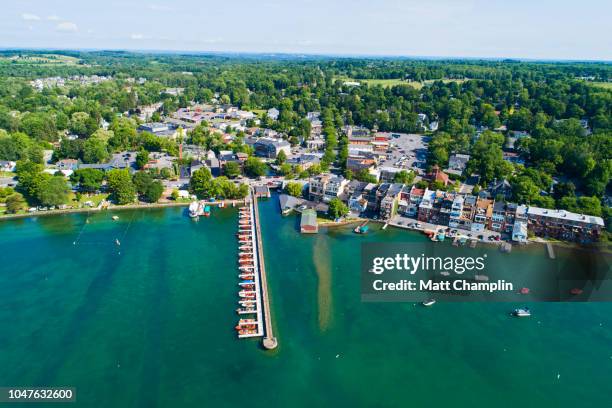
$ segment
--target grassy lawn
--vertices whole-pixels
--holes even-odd
[[[74,65],[79,62],[79,59],[74,57],[70,56],[55,54],[35,54],[29,55],[25,55],[17,56],[0,57],[0,63],[34,64],[39,65]]]
[[[603,88],[603,89],[612,90],[612,82],[588,82],[588,84],[594,87]]]
[[[83,204],[88,201],[92,201],[94,203],[94,207],[99,205],[100,202],[108,197],[109,194],[104,194],[100,193],[102,194],[95,194],[89,195],[83,194],[80,199],[79,204]],[[69,203],[67,204],[71,205],[74,204],[73,199],[75,198],[73,193],[70,196]]]
[[[427,80],[422,82],[405,80],[401,79],[356,79],[344,76],[334,77],[334,80],[348,81],[368,84],[370,86],[381,86],[386,88],[401,85],[407,85],[412,87],[416,89],[420,89],[424,86],[433,84],[436,80]],[[466,79],[441,79],[445,83],[456,82],[460,84],[466,81]]]

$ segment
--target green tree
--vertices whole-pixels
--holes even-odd
[[[328,213],[332,219],[336,219],[340,218],[348,214],[349,210],[346,204],[345,204],[338,198],[334,198],[329,202],[329,206]]]
[[[98,169],[89,168],[85,168],[76,170],[70,177],[71,182],[78,184],[79,190],[86,193],[92,193],[97,191],[101,188],[102,182],[104,178],[104,172]]]
[[[240,166],[237,162],[233,161],[231,161],[226,163],[223,169],[224,174],[228,177],[230,178],[234,178],[240,175],[241,174],[241,170]]]
[[[91,137],[83,143],[83,162],[88,163],[101,163],[107,161],[110,155],[108,151],[106,142],[102,139],[97,137]]]
[[[143,171],[139,171],[134,174],[132,179],[135,189],[138,194],[144,195],[149,187],[154,181],[153,176],[149,172]]]
[[[256,177],[265,176],[267,168],[266,164],[259,159],[255,157],[249,157],[246,161],[244,166],[244,170],[247,175],[251,177]]]
[[[281,165],[284,164],[287,159],[287,156],[284,150],[281,150],[278,154],[276,158],[275,162],[277,165]]]
[[[409,171],[401,170],[394,175],[394,183],[406,184],[407,185],[411,184],[414,180],[415,176],[415,174],[413,171]]]
[[[297,197],[301,197],[303,188],[302,184],[297,182],[291,182],[287,183],[286,188],[287,192],[292,196]]]
[[[190,191],[194,194],[200,199],[209,197],[209,190],[211,186],[212,180],[212,174],[208,168],[203,167],[193,172],[190,182]]]
[[[27,203],[22,194],[18,193],[14,193],[6,197],[6,202],[7,213],[16,213],[26,208]]]
[[[135,187],[132,181],[132,177],[127,169],[119,170],[120,169],[115,169],[108,172],[107,177],[107,183],[113,199],[117,204],[121,205],[133,203],[136,192]]]
[[[136,160],[136,167],[139,169],[143,169],[145,166],[149,161],[149,152],[143,149],[137,153]]]
[[[49,206],[58,206],[66,203],[67,202],[70,189],[66,182],[62,176],[54,176],[46,179],[40,186],[38,192],[38,199],[42,205]]]
[[[148,185],[146,190],[144,194],[145,201],[152,203],[157,202],[161,197],[163,193],[164,189],[163,185],[159,180],[155,180]]]

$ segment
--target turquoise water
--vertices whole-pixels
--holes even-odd
[[[423,242],[424,237],[406,231],[372,229],[365,237],[352,234],[348,228],[306,237],[297,233],[297,217],[282,218],[273,199],[260,204],[275,333],[281,346],[272,352],[262,350],[257,340],[237,340],[234,333],[237,284],[235,229],[237,223],[234,209],[213,211],[213,217],[192,223],[180,208],[117,212],[121,219],[112,222],[110,213],[80,214],[0,222],[0,323],[0,386],[76,386],[78,406],[97,407],[120,406],[164,407],[185,406],[444,406],[609,406],[612,396],[609,380],[612,369],[612,304],[536,304],[532,319],[509,319],[509,304],[438,303],[432,308],[393,303],[361,303],[359,242]]]

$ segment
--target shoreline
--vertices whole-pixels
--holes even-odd
[[[190,203],[186,202],[171,202],[167,203],[141,204],[131,204],[120,206],[112,206],[101,208],[97,207],[89,208],[63,209],[43,211],[38,211],[30,213],[14,214],[7,214],[0,216],[0,221],[27,218],[34,217],[81,213],[109,211],[140,209],[147,209],[171,207],[189,206]]]

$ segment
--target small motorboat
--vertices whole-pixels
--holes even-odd
[[[520,293],[525,295],[530,293],[530,289],[526,287],[522,287],[524,288],[521,288]]]
[[[120,246],[121,244],[119,240],[117,239],[116,238],[115,242],[117,246]]]
[[[579,288],[574,288],[570,290],[570,294],[575,295],[579,295],[583,293],[583,290]]]
[[[515,309],[512,313],[513,316],[518,317],[530,317],[531,315],[529,308],[524,307],[526,308],[519,308]]]
[[[112,220],[117,220],[120,218],[116,215],[114,215],[113,217],[112,215]]]
[[[428,307],[429,307],[436,303],[436,300],[432,298],[431,298],[422,302],[422,305]]]

